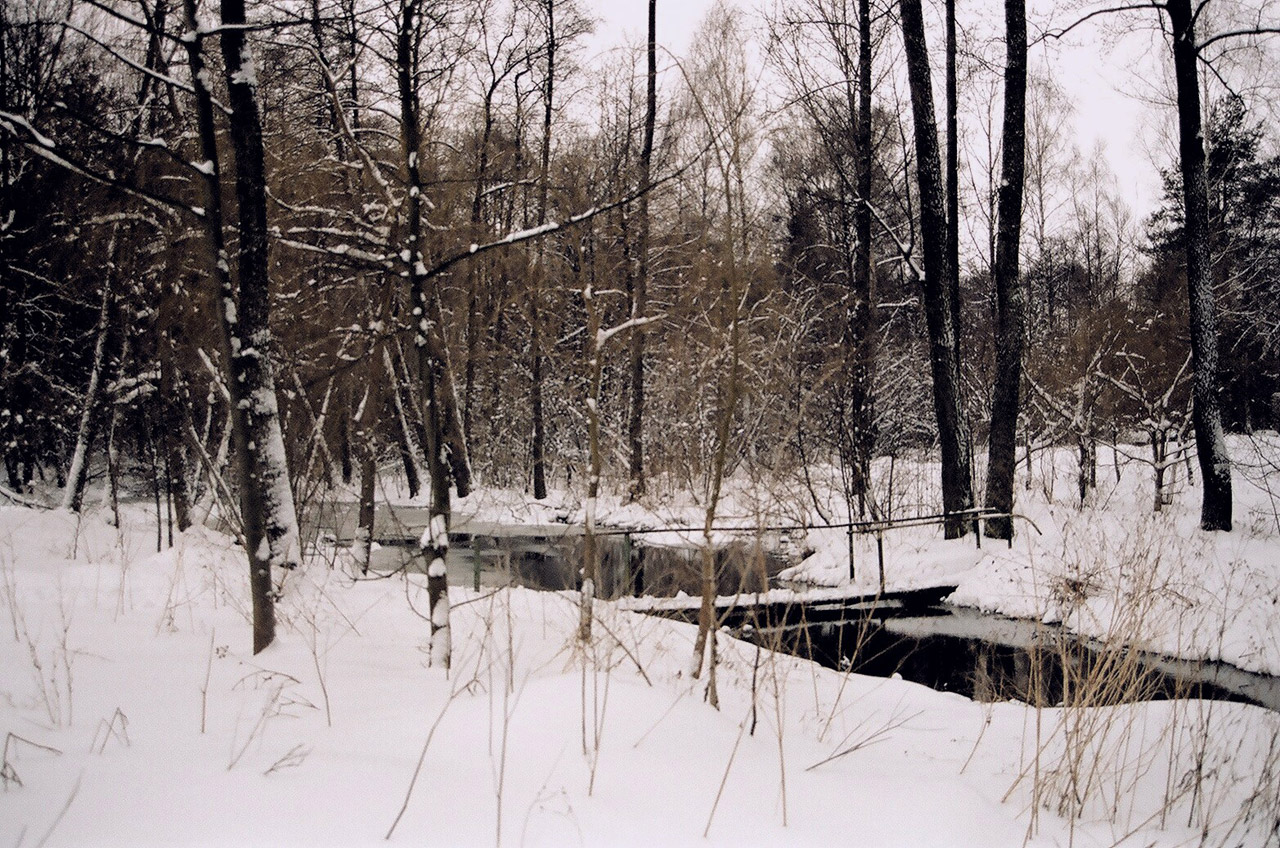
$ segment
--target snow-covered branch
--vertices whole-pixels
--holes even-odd
[[[39,132],[23,116],[0,110],[0,129],[12,135],[30,152],[63,169],[100,184],[114,188],[139,199],[159,209],[183,211],[200,219],[206,217],[204,209],[127,183],[108,173],[102,173],[79,161],[73,156],[63,152],[53,140]]]
[[[633,318],[611,328],[599,330],[596,335],[596,350],[602,349],[609,340],[620,333],[656,322],[663,319],[666,315],[659,315]]]

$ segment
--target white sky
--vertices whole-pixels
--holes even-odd
[[[1117,35],[1113,30],[1121,21],[1085,24],[1063,41],[1050,41],[1031,47],[1032,66],[1048,64],[1055,79],[1074,101],[1073,125],[1076,145],[1087,156],[1099,142],[1104,146],[1107,163],[1116,176],[1118,190],[1140,220],[1158,203],[1160,188],[1157,166],[1168,163],[1172,150],[1160,141],[1173,128],[1174,112],[1146,102],[1164,79],[1162,43],[1159,34],[1149,30]],[[647,0],[584,0],[584,8],[600,21],[588,45],[588,53],[607,50],[624,42],[641,43],[646,30]],[[693,32],[715,0],[658,0],[658,42],[677,55],[686,54]],[[957,3],[960,25],[981,28],[983,19],[993,22],[988,26],[1002,27],[1001,6],[992,0],[961,0]],[[1056,10],[1051,0],[1031,1],[1029,28],[1033,35],[1050,21],[1059,26],[1073,20],[1080,12]],[[735,4],[757,15],[774,0],[732,0]],[[940,50],[941,31],[929,31],[931,51]],[[941,79],[935,81],[935,90],[941,91]]]

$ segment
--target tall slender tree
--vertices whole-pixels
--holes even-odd
[[[946,244],[948,229],[932,91],[931,74],[920,0],[901,0],[900,7],[912,105],[917,174],[920,202],[920,233],[923,250],[923,299],[928,334],[935,413],[942,458],[941,480],[944,511],[951,513],[972,509],[974,502],[971,469],[968,426],[963,413],[959,367],[959,338],[951,296],[958,270],[950,259]],[[953,538],[966,534],[972,522],[957,518],[946,523],[946,537]]]
[[[869,0],[858,0],[858,106],[856,114],[857,180],[857,198],[854,216],[857,245],[848,331],[853,338],[853,361],[849,367],[850,421],[855,491],[861,503],[865,503],[870,485],[870,463],[875,442],[874,415],[874,393],[875,371],[878,348],[878,324],[872,239],[872,183],[875,155],[873,142],[872,87],[872,18]]]
[[[959,145],[958,113],[957,60],[958,45],[957,36],[956,0],[946,0],[944,12],[945,34],[945,53],[946,155],[945,170],[947,214],[946,250],[948,261],[956,271],[950,283],[949,297],[953,324],[957,329],[957,335],[961,324],[961,309],[959,263]]]
[[[230,138],[235,159],[235,189],[238,211],[239,240],[236,256],[239,273],[239,296],[235,305],[240,333],[230,336],[232,383],[240,384],[244,396],[235,403],[245,406],[243,439],[236,446],[250,456],[249,488],[260,498],[267,545],[268,564],[262,564],[262,550],[250,551],[256,560],[252,577],[255,599],[273,592],[270,567],[292,569],[302,561],[296,511],[290,483],[273,375],[265,163],[254,54],[248,40],[244,0],[221,0],[221,49],[228,92]],[[266,645],[259,645],[255,625],[255,653]]]
[[[637,267],[631,295],[631,318],[638,319],[645,315],[648,305],[648,290],[651,271],[650,258],[651,217],[649,196],[652,182],[652,163],[656,118],[656,90],[657,78],[656,49],[656,0],[649,0],[648,15],[646,102],[642,147],[639,162],[639,230],[637,240]],[[643,429],[645,402],[645,352],[646,338],[643,326],[637,326],[632,332],[629,349],[630,405],[628,421],[629,477],[629,497],[634,500],[645,493]]]
[[[1232,526],[1231,464],[1224,437],[1219,393],[1217,319],[1211,266],[1206,158],[1202,128],[1198,65],[1199,50],[1195,33],[1196,17],[1190,0],[1168,0],[1166,8],[1170,17],[1179,127],[1179,148],[1185,218],[1186,258],[1192,355],[1193,425],[1203,486],[1201,526],[1204,530],[1230,530]]]
[[[1019,273],[1019,260],[1025,163],[1027,50],[1025,0],[1005,0],[1006,48],[1001,181],[999,191],[997,247],[994,273],[997,307],[995,384],[992,405],[985,507],[1004,513],[1012,512],[1016,453],[1016,430],[1019,411],[1025,316],[1023,287]],[[1005,517],[987,521],[986,535],[1004,539],[1012,539],[1013,529],[1012,519]]]
[[[541,311],[543,278],[546,274],[545,246],[539,241],[537,267],[532,275],[528,306],[530,333],[530,409],[532,420],[532,435],[530,453],[533,493],[534,498],[540,500],[547,497],[544,398],[544,378],[543,333]],[[556,22],[557,0],[544,0],[545,22],[545,78],[543,82],[543,117],[539,159],[538,194],[535,225],[540,228],[547,223],[550,181],[550,165],[554,108],[555,81],[558,44]]]

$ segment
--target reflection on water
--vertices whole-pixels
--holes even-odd
[[[735,623],[739,634],[752,642],[814,660],[828,667],[881,677],[897,675],[940,691],[955,692],[982,702],[1013,700],[1044,706],[1071,704],[1105,705],[1125,702],[1174,698],[1201,698],[1247,702],[1280,711],[1280,678],[1249,673],[1225,664],[1181,661],[1129,649],[1109,648],[1071,636],[1059,628],[983,614],[972,610],[942,607],[924,613],[882,618],[884,612],[855,614],[840,621],[806,622],[801,611],[793,623],[755,626],[744,617]]]
[[[513,585],[552,591],[579,588],[583,540],[579,533],[520,533],[507,530],[501,535],[450,533],[451,546],[446,562],[450,583],[480,588]],[[680,593],[699,594],[701,589],[702,550],[697,546],[647,545],[640,539],[624,535],[605,535],[596,538],[599,557],[597,596],[607,600],[633,594],[670,598]],[[731,543],[715,549],[718,595],[761,591],[768,587],[769,580],[789,564],[784,558],[747,543]],[[427,565],[414,539],[406,538],[385,541],[372,554],[370,569],[383,574],[403,568],[425,574]]]

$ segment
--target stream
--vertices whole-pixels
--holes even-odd
[[[1280,711],[1280,677],[1251,673],[1223,662],[1189,661],[1131,649],[1110,647],[1075,636],[1060,628],[936,602],[941,593],[922,593],[920,602],[903,604],[818,602],[729,612],[721,621],[733,635],[764,647],[811,659],[830,668],[881,677],[894,676],[983,702],[1013,700],[1040,706],[1087,703],[1093,705],[1174,698],[1197,698],[1245,702]],[[578,589],[583,528],[565,524],[521,526],[469,521],[454,527],[447,563],[450,583],[479,589],[515,585],[542,590]],[[643,536],[598,535],[600,563],[596,594],[603,599],[645,595],[664,598],[700,594],[701,551],[694,543],[647,544]],[[786,558],[746,542],[730,543],[716,551],[719,595],[762,591],[787,564]],[[426,510],[398,509],[393,523],[376,529],[371,571],[385,574],[402,568],[425,572],[426,564],[416,546]],[[658,613],[690,621],[689,611],[669,609]],[[341,527],[334,527],[335,537],[342,541]]]
[[[758,626],[739,620],[734,634],[761,646],[808,658],[830,668],[883,677],[894,676],[983,702],[1014,700],[1038,706],[1107,705],[1144,700],[1191,698],[1244,702],[1280,711],[1280,678],[1244,671],[1227,663],[1184,660],[1128,648],[1111,647],[1032,620],[1011,619],[968,608],[940,605],[923,610],[854,612],[841,620]]]

